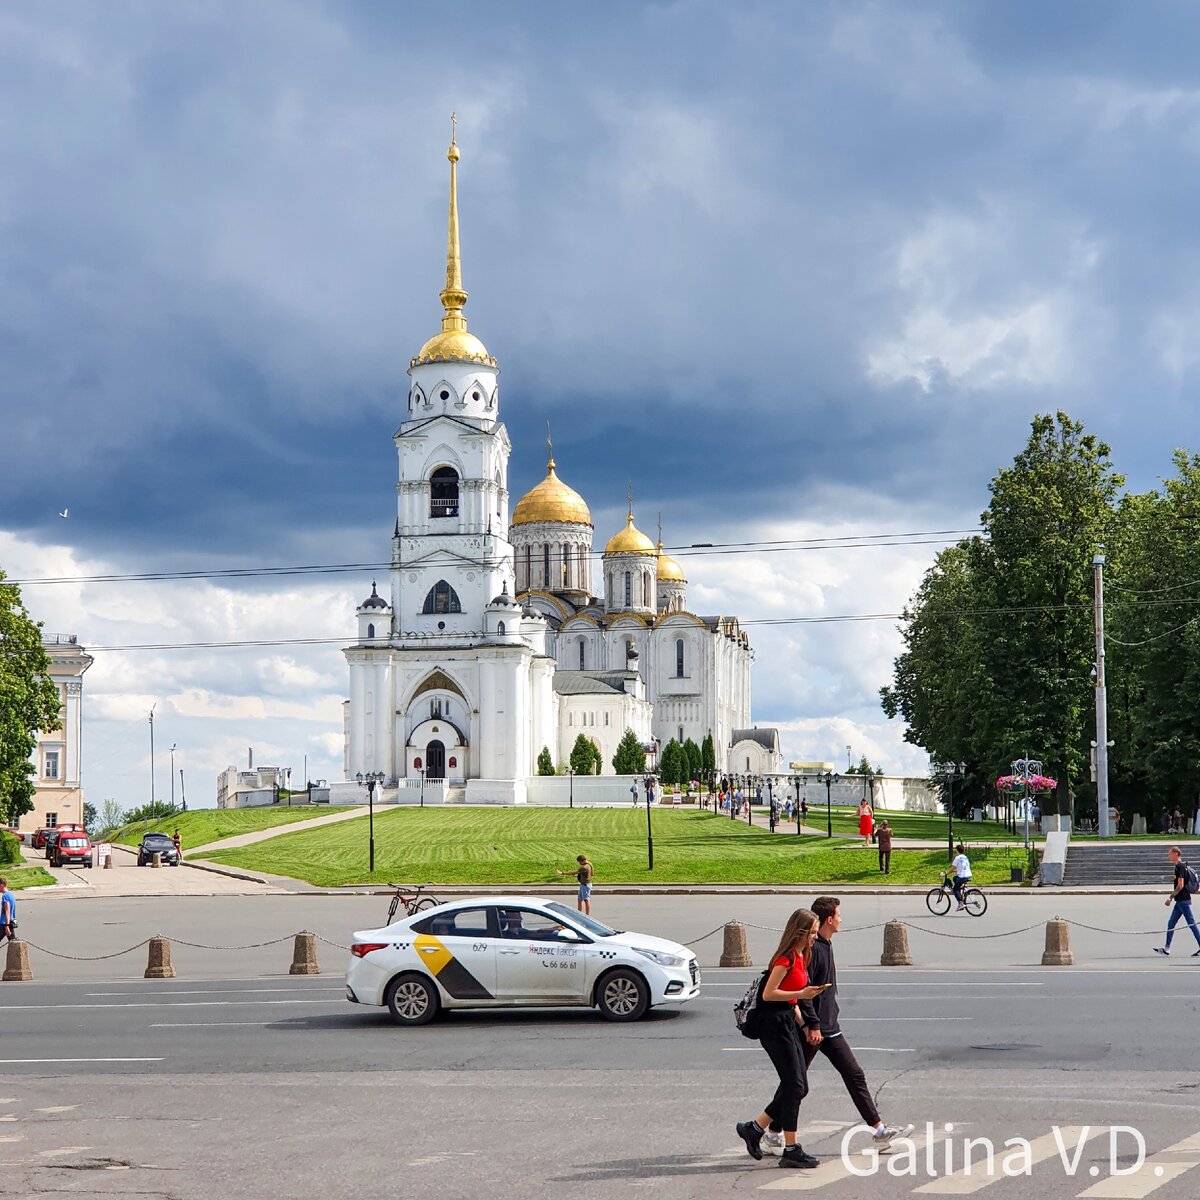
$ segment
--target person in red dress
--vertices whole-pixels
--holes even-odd
[[[859,834],[864,839],[863,844],[868,846],[874,831],[873,810],[869,802],[864,799],[859,805],[857,810]]]
[[[808,1090],[804,1050],[804,1018],[797,1006],[797,1001],[814,999],[828,985],[808,986],[807,964],[819,925],[817,916],[808,909],[798,909],[789,918],[762,985],[760,1005],[760,1041],[779,1077],[779,1084],[772,1099],[754,1120],[738,1123],[735,1130],[752,1158],[761,1159],[763,1155],[761,1144],[766,1131],[773,1121],[783,1132],[784,1149],[778,1165],[785,1168],[812,1168],[819,1165],[819,1159],[806,1153],[797,1142],[798,1117],[800,1105]]]

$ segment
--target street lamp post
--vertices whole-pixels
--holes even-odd
[[[745,794],[747,810],[747,823],[752,825],[754,790],[755,785],[753,775],[746,775],[746,779]]]
[[[426,768],[421,766],[420,771],[421,782],[420,789],[419,807],[424,807],[424,788],[426,772]]]
[[[837,774],[827,770],[822,774],[817,777],[826,784],[827,796],[827,837],[832,838],[831,797],[831,791],[832,783],[841,777]]]
[[[369,802],[369,873],[374,874],[375,850],[373,827],[373,799],[376,786],[384,780],[383,772],[369,772],[364,775],[361,771],[356,776],[357,783],[364,785],[368,788]]]
[[[177,746],[176,742],[171,744],[170,751],[171,793],[171,807],[173,812],[175,807],[174,766],[174,756]]]
[[[798,774],[793,776],[794,788],[796,831],[797,835],[801,835],[802,829],[801,794],[802,782],[803,777]]]
[[[654,862],[652,828],[651,811],[652,787],[653,774],[647,773],[644,782],[646,798],[647,836],[648,870],[652,871],[654,867]]]
[[[955,779],[965,778],[966,764],[952,762],[947,764],[939,763],[932,763],[932,774],[942,778],[947,787],[948,843],[947,841],[948,860],[952,861],[955,856],[953,826],[953,783]]]
[[[573,810],[573,777],[574,773],[572,764],[569,764],[569,807]]]
[[[776,819],[775,808],[773,798],[772,779],[768,775],[766,783],[768,802],[768,818],[770,831],[774,833],[776,826]]]

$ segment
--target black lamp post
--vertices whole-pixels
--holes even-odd
[[[747,823],[752,825],[753,805],[754,795],[753,791],[754,787],[754,777],[751,775],[746,775],[745,795],[747,810]]]
[[[953,783],[955,779],[961,779],[965,777],[966,769],[966,763],[951,763],[946,764],[938,763],[933,764],[933,772],[945,782],[947,790],[948,839],[947,847],[948,851],[948,860],[952,861],[955,856],[953,826]]]
[[[572,764],[569,764],[569,807],[573,809],[573,777],[574,773]]]
[[[796,831],[797,835],[801,835],[802,829],[801,790],[803,777],[798,774],[792,777],[794,782]]]
[[[424,807],[424,788],[426,773],[426,768],[422,767],[420,770],[421,777],[420,800],[420,807]]]
[[[373,827],[373,799],[376,786],[384,780],[383,772],[369,772],[364,775],[361,771],[355,776],[358,784],[367,786],[369,799],[369,873],[374,874],[375,850]]]
[[[651,810],[652,784],[653,774],[647,773],[644,780],[646,799],[647,834],[648,868],[651,872],[654,868],[654,861]]]
[[[768,820],[770,832],[774,833],[776,826],[776,815],[773,797],[772,780],[768,775],[766,782],[768,807]]]
[[[826,784],[827,796],[827,837],[832,838],[831,799],[831,791],[832,783],[841,777],[836,773],[827,770],[822,774],[817,777]]]

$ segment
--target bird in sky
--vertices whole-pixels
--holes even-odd
[[[57,514],[58,516],[65,519],[69,517],[69,508],[65,508]]]

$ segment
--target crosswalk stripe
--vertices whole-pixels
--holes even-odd
[[[817,1168],[789,1173],[786,1177],[761,1185],[758,1190],[814,1190],[855,1176],[840,1153],[840,1145],[837,1157],[825,1161]],[[926,1134],[917,1134],[910,1139],[914,1147],[919,1151],[923,1150],[926,1140]],[[886,1155],[879,1155],[879,1175],[886,1171]],[[942,1133],[936,1133],[931,1144],[934,1148],[946,1135]],[[862,1152],[863,1163],[859,1170],[865,1170],[870,1162],[868,1155]]]
[[[1103,1197],[1109,1200],[1140,1200],[1162,1186],[1200,1164],[1193,1162],[1156,1163],[1154,1158],[1148,1158],[1137,1172],[1129,1175],[1110,1177],[1079,1193],[1080,1197]]]
[[[1164,1148],[1159,1154],[1184,1153],[1200,1153],[1200,1131],[1171,1146]]]
[[[914,1189],[914,1194],[970,1195],[1006,1177],[1000,1167],[1007,1155],[1014,1152],[1011,1148],[1005,1149],[1002,1143],[996,1146],[993,1174],[982,1173],[986,1168],[986,1158],[982,1158],[977,1150],[973,1156],[973,1169],[970,1176],[963,1171],[941,1177]],[[1064,1127],[1059,1129],[1058,1140],[1053,1133],[1041,1136],[1030,1142],[1029,1162],[1034,1165],[1060,1154],[1060,1145],[1071,1154],[1078,1144],[1083,1131],[1078,1127]],[[1094,1127],[1084,1140],[1091,1140],[1103,1131],[1101,1127]]]

